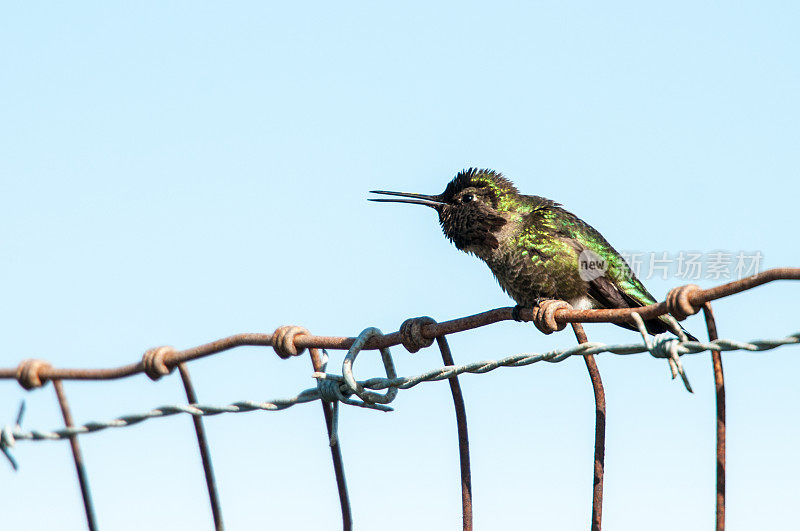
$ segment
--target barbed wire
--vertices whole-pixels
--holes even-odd
[[[337,430],[339,404],[386,411],[399,390],[410,389],[424,382],[448,380],[453,398],[458,433],[463,526],[464,531],[472,531],[472,495],[468,436],[465,407],[458,380],[460,374],[483,374],[501,367],[521,367],[544,361],[555,363],[572,356],[583,356],[594,391],[595,409],[595,437],[593,471],[592,531],[601,530],[605,442],[605,392],[593,355],[604,353],[627,355],[646,352],[668,361],[674,379],[679,373],[688,391],[692,389],[680,363],[680,356],[711,351],[716,395],[716,530],[723,531],[725,520],[725,395],[721,351],[764,351],[800,342],[800,332],[785,337],[744,342],[718,338],[711,301],[778,280],[800,280],[800,268],[777,268],[704,290],[692,284],[671,289],[664,301],[640,308],[576,310],[562,300],[541,301],[535,308],[499,308],[442,322],[426,317],[407,319],[396,332],[385,335],[375,328],[366,329],[357,337],[316,336],[299,326],[281,326],[272,333],[240,333],[182,351],[166,345],[147,350],[139,362],[112,368],[57,368],[41,358],[24,360],[13,368],[0,368],[0,379],[15,379],[26,391],[41,387],[52,381],[66,428],[49,431],[21,429],[24,401],[15,423],[0,429],[0,451],[17,467],[11,451],[17,441],[70,440],[89,529],[97,529],[87,476],[77,439],[82,435],[107,429],[132,426],[150,419],[186,414],[192,416],[216,530],[223,530],[219,499],[202,417],[252,411],[279,411],[304,403],[320,401],[323,409],[342,512],[343,530],[352,530],[352,518]],[[317,386],[289,398],[266,401],[242,401],[220,406],[199,404],[185,363],[242,346],[271,346],[282,359],[301,355],[308,349]],[[105,422],[73,423],[62,380],[106,380],[124,378],[143,373],[155,381],[178,368],[189,404],[165,405],[140,414],[125,415]],[[546,335],[571,325],[579,345],[540,353],[521,353],[494,360],[455,365],[445,336],[512,319],[531,322]],[[389,347],[402,345],[410,354],[437,342],[444,366],[410,377],[397,377]],[[642,335],[642,343],[608,345],[588,341],[580,322],[601,322],[634,325]],[[379,349],[387,377],[356,380],[353,366],[359,351]],[[688,341],[677,322],[703,311],[710,341]],[[663,315],[678,338],[663,334],[650,338],[643,322]],[[328,371],[326,349],[348,350],[339,375]]]
[[[681,341],[677,339],[666,341],[656,341],[649,347],[645,344],[608,344],[589,342],[565,349],[556,349],[543,353],[521,353],[495,360],[479,361],[456,366],[446,366],[411,377],[384,378],[378,377],[357,381],[362,387],[376,391],[391,388],[408,390],[422,383],[446,380],[461,374],[483,374],[502,367],[522,367],[543,361],[556,363],[573,356],[582,356],[606,353],[621,355],[629,355],[649,352],[655,357],[666,357],[671,348],[677,348],[680,355],[695,354],[711,351],[765,351],[793,344],[800,344],[800,331],[782,338],[770,339],[757,339],[746,342],[727,339],[719,339],[707,342]],[[195,417],[258,411],[281,411],[296,405],[315,401],[323,398],[318,388],[309,388],[290,398],[260,402],[256,401],[239,401],[226,405],[184,404],[164,405],[142,413],[126,415],[107,421],[94,421],[71,427],[49,431],[21,430],[22,415],[18,415],[16,426],[6,426],[0,430],[0,447],[8,449],[13,447],[16,441],[30,441],[59,440],[113,428],[129,427],[151,419],[167,417],[178,414],[187,414]],[[341,392],[346,395],[354,393],[356,388],[350,386],[343,375],[316,371],[312,376],[319,380],[326,380],[339,383]],[[389,407],[347,399],[346,404],[365,408],[392,411]]]
[[[240,401],[225,405],[184,404],[164,405],[143,413],[121,416],[109,421],[94,421],[85,423],[81,425],[50,431],[33,430],[25,431],[21,429],[21,415],[14,427],[6,426],[0,431],[0,446],[13,447],[16,441],[24,440],[35,441],[68,439],[73,436],[96,432],[111,428],[129,427],[150,419],[167,417],[182,413],[194,416],[213,416],[225,413],[239,413],[257,411],[279,411],[290,408],[295,405],[320,400],[319,390],[311,388],[304,391],[293,397],[285,399],[277,399],[265,402],[251,401]]]
[[[363,387],[375,390],[381,390],[392,387],[404,390],[410,389],[422,383],[445,380],[465,373],[476,374],[483,374],[501,367],[521,367],[544,361],[555,363],[562,361],[572,356],[580,355],[584,356],[605,353],[620,355],[628,355],[649,352],[656,358],[667,358],[676,344],[680,355],[695,354],[711,351],[748,351],[753,352],[771,350],[785,345],[800,344],[800,331],[785,337],[774,339],[759,339],[746,342],[724,339],[707,342],[682,341],[672,338],[667,339],[665,334],[660,334],[650,349],[645,344],[621,344],[611,345],[595,342],[589,342],[563,349],[556,349],[543,353],[520,353],[496,360],[475,362],[458,366],[444,367],[432,370],[413,377],[402,377],[390,379],[379,377],[367,379],[359,382]],[[328,373],[313,373],[314,378],[345,383],[344,376]]]

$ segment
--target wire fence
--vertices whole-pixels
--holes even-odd
[[[458,430],[463,530],[472,530],[472,490],[466,410],[458,379],[461,374],[483,374],[502,367],[521,367],[542,361],[557,363],[571,356],[583,356],[595,396],[595,436],[591,530],[601,530],[605,444],[605,393],[593,355],[604,353],[627,355],[647,352],[669,362],[673,377],[681,376],[688,390],[692,391],[681,365],[680,356],[711,352],[716,386],[716,530],[725,528],[725,393],[721,351],[763,351],[800,343],[800,331],[785,337],[744,342],[718,338],[711,302],[777,280],[800,280],[800,268],[778,268],[705,290],[693,284],[671,289],[665,301],[642,308],[606,310],[575,310],[563,301],[544,301],[534,308],[501,308],[440,323],[426,316],[406,320],[397,332],[383,335],[377,328],[367,328],[357,337],[315,336],[300,326],[281,326],[273,334],[239,334],[185,350],[164,346],[148,350],[140,361],[117,368],[95,369],[56,368],[41,359],[23,360],[16,368],[0,368],[0,379],[14,379],[28,391],[52,382],[66,427],[48,431],[23,429],[24,402],[14,423],[0,429],[0,448],[15,469],[17,465],[12,450],[18,441],[69,440],[90,531],[98,528],[78,436],[109,429],[126,427],[156,418],[187,414],[193,417],[215,528],[223,530],[222,513],[202,417],[230,413],[283,410],[298,404],[321,401],[340,501],[343,530],[351,530],[353,523],[340,444],[337,436],[339,403],[389,412],[396,394],[425,382],[448,380],[453,398]],[[220,406],[198,404],[186,362],[241,346],[271,346],[282,359],[309,353],[316,385],[292,397],[264,402],[242,401]],[[111,380],[144,373],[154,381],[178,368],[188,403],[163,406],[149,411],[81,425],[74,424],[62,380]],[[446,336],[511,319],[533,322],[546,335],[571,325],[578,342],[577,346],[540,353],[521,353],[499,359],[455,365]],[[443,360],[443,367],[412,377],[398,377],[389,347],[401,345],[413,353],[436,342]],[[582,322],[630,323],[636,326],[643,338],[641,343],[616,345],[588,342]],[[353,367],[361,350],[379,349],[387,376],[356,380]],[[709,341],[689,341],[676,322],[703,310]],[[650,338],[643,321],[661,315],[671,315],[676,338],[665,334]],[[327,349],[348,350],[339,375],[328,370]]]

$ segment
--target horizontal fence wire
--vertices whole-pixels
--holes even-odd
[[[777,280],[800,280],[800,268],[774,268],[743,279],[705,290],[689,285],[681,288],[694,288],[687,293],[686,301],[697,313],[704,303],[741,292]],[[638,313],[645,321],[669,313],[674,315],[684,310],[678,300],[672,308],[668,308],[668,300],[640,308],[579,310],[559,309],[554,314],[555,321],[562,324],[577,322],[599,322],[616,323],[629,322],[631,313]],[[161,363],[169,369],[176,367],[178,363],[194,360],[242,346],[268,346],[279,347],[274,334],[254,333],[243,333],[185,350],[169,350],[164,352]],[[504,307],[449,321],[424,325],[421,330],[422,337],[432,340],[437,337],[465,331],[507,320],[514,320],[514,307]],[[42,367],[37,373],[42,381],[55,379],[68,380],[105,380],[122,378],[146,372],[146,364],[144,360],[119,367],[100,369],[85,369]],[[349,350],[357,338],[351,337],[319,336],[304,333],[293,336],[293,349],[300,353],[307,348]],[[400,331],[369,339],[362,348],[369,350],[404,344]],[[0,379],[18,379],[18,368],[0,368]],[[534,309],[525,308],[518,311],[520,320],[534,322]]]
[[[553,350],[543,353],[522,353],[491,361],[480,361],[458,366],[435,369],[413,377],[402,377],[391,379],[378,377],[365,380],[360,382],[363,387],[375,390],[382,390],[393,386],[404,391],[424,382],[439,381],[466,373],[481,374],[489,372],[501,367],[520,367],[543,361],[555,363],[576,355],[592,355],[606,353],[621,355],[628,355],[648,352],[647,346],[640,344],[630,344],[608,345],[601,343],[588,342],[570,348]],[[667,357],[670,346],[676,344],[681,355],[702,353],[708,351],[735,351],[739,350],[753,352],[771,350],[782,346],[800,343],[800,332],[782,338],[758,340],[750,342],[741,342],[733,340],[721,339],[710,342],[681,342],[675,338],[654,347],[654,357]],[[344,378],[340,375],[325,373],[314,373],[313,377],[344,382]]]
[[[316,336],[300,326],[281,326],[272,333],[239,334],[180,351],[167,345],[148,350],[140,361],[114,368],[55,368],[42,359],[23,360],[16,368],[0,368],[0,379],[15,379],[25,390],[35,389],[53,380],[66,427],[47,431],[22,429],[24,401],[15,422],[0,429],[0,449],[16,469],[11,451],[17,441],[70,440],[90,531],[97,528],[78,436],[109,429],[131,426],[151,419],[186,414],[193,418],[216,530],[223,530],[222,517],[202,416],[255,411],[280,411],[300,404],[321,400],[341,505],[343,531],[351,531],[353,524],[337,430],[339,403],[387,412],[398,391],[410,389],[424,382],[449,380],[457,420],[464,531],[472,531],[472,493],[465,403],[458,382],[458,375],[487,373],[501,367],[521,367],[544,361],[555,363],[573,356],[583,356],[594,390],[596,420],[593,470],[592,531],[601,531],[605,439],[605,393],[593,355],[604,353],[628,355],[646,352],[668,361],[674,378],[680,374],[688,391],[692,392],[679,358],[684,355],[712,352],[716,403],[717,471],[715,500],[716,530],[723,531],[725,523],[725,396],[721,352],[740,351],[757,352],[800,343],[800,332],[785,337],[745,342],[718,338],[711,302],[777,280],[800,280],[800,268],[776,268],[705,290],[691,284],[672,289],[664,301],[640,308],[575,310],[565,301],[541,301],[535,308],[500,308],[439,323],[429,317],[407,319],[397,332],[385,334],[374,328],[367,328],[357,337]],[[300,355],[309,350],[316,387],[304,390],[293,397],[268,401],[242,401],[220,406],[198,404],[185,363],[242,346],[271,346],[281,359]],[[144,373],[154,381],[174,371],[179,368],[189,404],[165,405],[143,413],[122,416],[109,421],[73,424],[62,380],[112,380]],[[531,322],[546,335],[572,324],[578,342],[576,346],[539,353],[521,353],[494,360],[455,365],[445,336],[512,319]],[[411,377],[397,377],[389,347],[401,345],[411,353],[430,346],[437,341],[445,366]],[[642,333],[642,343],[609,345],[588,341],[580,322],[631,324]],[[359,350],[380,349],[386,376],[357,381],[353,370]],[[710,341],[689,341],[676,321],[703,311]],[[663,315],[677,337],[661,334],[650,339],[643,322]],[[340,374],[329,371],[326,349],[348,350]]]
[[[610,345],[594,342],[583,343],[569,348],[551,350],[544,353],[521,353],[494,360],[479,361],[455,366],[444,366],[415,376],[390,378],[378,377],[357,381],[363,388],[378,391],[393,387],[402,390],[408,390],[422,383],[442,381],[463,374],[482,374],[504,367],[511,368],[527,366],[542,361],[557,363],[573,356],[585,356],[606,353],[621,355],[641,354],[649,352],[656,357],[665,357],[670,347],[674,343],[681,355],[696,354],[712,351],[738,351],[757,352],[771,350],[783,346],[800,344],[800,331],[785,337],[772,339],[757,339],[747,342],[725,339],[719,339],[707,342],[681,341],[674,338],[650,349],[658,349],[653,352],[644,344],[620,344]],[[225,405],[184,404],[164,405],[143,413],[126,415],[107,421],[86,423],[76,426],[48,431],[31,430],[25,431],[18,425],[7,425],[0,432],[0,446],[10,447],[17,441],[59,440],[107,429],[132,426],[147,420],[185,414],[197,417],[257,411],[280,411],[296,405],[320,400],[322,396],[318,388],[309,388],[290,398],[260,402],[256,401],[240,401]],[[321,381],[335,381],[344,395],[353,392],[342,375],[325,372],[314,372],[312,376]],[[376,408],[373,404],[348,400],[345,404],[391,412],[390,407]]]

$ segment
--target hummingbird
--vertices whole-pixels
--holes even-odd
[[[501,287],[518,305],[516,309],[535,306],[544,299],[556,299],[568,302],[576,309],[614,308],[634,308],[654,304],[656,300],[635,275],[624,259],[598,231],[555,201],[539,196],[521,194],[512,182],[501,174],[489,169],[470,168],[460,172],[448,183],[442,194],[434,195],[376,190],[370,193],[397,197],[401,199],[371,198],[370,201],[406,203],[428,206],[437,212],[443,233],[459,250],[474,255],[486,263]],[[667,315],[645,321],[648,333],[675,332],[677,323]],[[638,330],[632,323],[621,322],[615,324],[634,331]],[[694,337],[687,333],[689,340],[697,341]]]

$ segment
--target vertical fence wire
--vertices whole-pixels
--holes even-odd
[[[585,355],[584,359],[592,384],[595,401],[595,412],[596,416],[594,454],[592,511],[591,526],[591,531],[600,531],[602,522],[603,485],[604,475],[605,440],[606,414],[605,394],[600,374],[593,355]],[[582,344],[588,341],[585,331],[580,323],[572,323],[572,327],[577,340]]]
[[[716,408],[716,531],[724,531],[725,523],[726,456],[726,425],[724,376],[721,355],[721,351],[712,351],[712,360],[715,384]],[[702,305],[709,338],[712,341],[719,338],[711,304],[707,302]]]
[[[198,416],[192,416],[194,426],[204,471],[205,479],[215,527],[216,531],[222,531],[224,529],[221,510],[209,448],[202,418]],[[197,397],[190,376],[188,369],[184,363],[179,363],[178,367],[188,401],[190,405],[194,405],[198,403]]]
[[[97,526],[93,503],[89,486],[88,479],[77,435],[71,435],[69,439],[72,454],[75,465],[89,531],[97,531]],[[53,385],[63,418],[66,427],[73,427],[74,423],[64,389],[61,380],[54,380]]]
[[[800,279],[800,268],[777,268],[706,290],[691,285],[676,289],[675,296],[668,295],[667,300],[635,311],[641,318],[650,318],[668,312],[674,315],[676,309],[687,316],[696,313],[702,306],[710,342],[718,339],[717,327],[710,301],[746,290],[778,279]],[[109,369],[55,369],[42,360],[22,360],[17,368],[0,368],[0,379],[14,378],[28,391],[52,380],[66,428],[75,427],[63,385],[62,379],[103,380],[121,378],[147,371],[146,363],[140,362]],[[717,350],[711,350],[715,384],[716,408],[716,531],[725,531],[726,451],[726,416],[724,376],[721,350],[738,350],[720,342]],[[583,356],[593,386],[596,416],[593,473],[593,489],[591,531],[601,531],[603,492],[606,413],[605,395],[601,378],[594,356],[588,354]],[[274,336],[262,334],[240,334],[182,351],[171,350],[160,360],[168,373],[168,365],[178,366],[189,403],[195,406],[198,402],[185,362],[242,345],[274,345]],[[462,497],[463,530],[470,531],[473,527],[471,475],[467,423],[463,396],[456,373],[448,378],[453,399],[458,431]],[[445,334],[464,331],[516,317],[512,308],[499,308],[442,323],[428,323],[429,331],[437,341],[445,367],[455,366]],[[336,423],[336,407],[324,397],[321,402],[327,428],[342,513],[343,531],[352,531],[352,517]],[[583,345],[589,341],[580,322],[621,322],[633,315],[629,309],[605,310],[568,310],[556,308],[561,314],[550,313],[553,323],[571,323],[577,342]],[[223,530],[219,500],[205,432],[201,418],[192,413],[216,529]],[[69,440],[81,492],[89,531],[96,531],[97,524],[87,476],[77,434],[86,431],[77,431],[64,434]],[[303,334],[294,341],[294,348],[309,348],[314,372],[325,372],[325,363],[319,353],[319,348],[349,348],[357,339],[340,337],[320,337]],[[761,351],[796,342],[797,334],[778,340],[759,340],[747,345],[746,350]],[[379,337],[369,348],[383,348],[402,343],[402,327],[399,332]],[[16,469],[16,463],[6,447],[14,444],[13,432],[4,430],[0,436],[0,447]],[[80,427],[92,432],[100,428],[95,424]],[[17,418],[17,429],[21,421],[23,408]],[[159,412],[159,416],[176,412]],[[129,416],[116,421],[128,420],[131,424]]]
[[[464,531],[472,531],[473,527],[472,504],[472,490],[468,430],[464,399],[457,376],[454,376],[448,379],[453,400],[456,416],[459,447],[460,470],[462,499],[462,523]],[[445,336],[441,336],[436,339],[445,366],[455,366],[449,345]]]
[[[343,461],[339,439],[334,422],[334,405],[321,399],[321,402],[327,430],[331,454],[339,497],[342,516],[342,525],[343,531],[352,531],[353,522],[352,517],[351,506],[347,487]],[[324,363],[318,349],[314,348],[309,349],[314,372],[324,372],[325,368]]]

